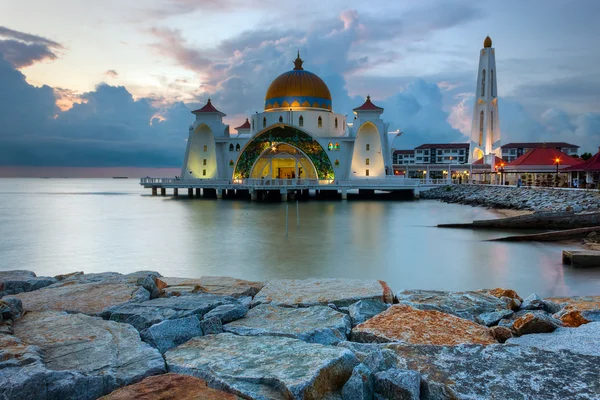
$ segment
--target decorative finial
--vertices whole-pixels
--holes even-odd
[[[370,95],[367,95],[366,102],[370,102],[371,100],[370,99]]]
[[[298,49],[297,57],[295,61],[294,62],[295,67],[294,70],[303,70],[302,66],[303,62],[304,61],[300,58],[299,51]]]
[[[487,36],[484,41],[484,48],[491,48],[492,46],[492,41],[490,37],[488,36]]]
[[[211,100],[209,96],[207,103],[207,104],[211,104]]]

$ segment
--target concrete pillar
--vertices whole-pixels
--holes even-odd
[[[166,196],[166,188],[161,188],[161,196]]]
[[[414,188],[413,191],[413,198],[416,199],[420,199],[420,188]]]
[[[252,189],[250,191],[251,201],[257,201],[258,199],[258,195],[256,190]]]
[[[196,188],[196,197],[201,197],[201,188]]]
[[[223,189],[216,189],[216,195],[217,199],[222,199],[223,197]]]
[[[193,197],[193,190],[192,188],[188,188],[188,197],[191,198]]]
[[[343,189],[342,188],[341,193],[342,200],[347,200],[347,189]]]
[[[281,200],[283,202],[287,202],[288,200],[288,194],[286,189],[282,189],[280,190]]]
[[[152,187],[152,196],[156,196],[157,194],[157,189],[156,187]]]

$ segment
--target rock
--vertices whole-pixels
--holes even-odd
[[[200,325],[204,335],[219,334],[223,332],[223,326],[220,318],[216,317],[210,317],[200,321]]]
[[[0,271],[0,297],[15,294],[37,290],[54,283],[58,280],[54,278],[48,277],[37,277],[34,272],[23,270],[14,270],[10,271]]]
[[[419,372],[407,370],[391,369],[390,370],[378,372],[375,375],[375,392],[387,399],[410,400],[420,400],[420,381],[421,381]]]
[[[206,293],[237,298],[250,296],[253,297],[261,290],[264,284],[260,282],[247,281],[230,277],[214,276],[205,276],[198,279],[164,277],[160,280],[166,285],[164,289],[167,296],[191,294],[202,293]]]
[[[106,396],[100,398],[99,400],[129,400],[133,399],[154,400],[242,400],[238,396],[208,387],[204,380],[191,376],[169,373],[163,375],[148,377],[138,383],[118,389]]]
[[[31,312],[15,322],[14,328],[15,336],[2,337],[2,365],[0,369],[0,399],[94,399],[108,393],[121,386],[133,383],[147,376],[166,372],[164,362],[159,352],[140,340],[138,333],[131,326],[84,315],[52,312]]]
[[[559,312],[562,310],[562,306],[558,304],[548,300],[543,300],[543,310],[551,314],[554,314]]]
[[[357,359],[374,373],[380,371],[396,367],[397,363],[397,356],[391,351],[383,348],[381,344],[369,343],[361,343],[346,341],[345,342],[341,342],[336,346],[345,348],[353,352]]]
[[[399,341],[414,344],[452,345],[464,343],[490,344],[497,343],[488,329],[474,322],[451,315],[436,311],[423,311],[402,304],[394,305],[387,310],[352,329],[352,340],[360,342],[386,342]]]
[[[587,319],[583,316],[581,311],[577,310],[563,310],[553,315],[553,317],[560,320],[564,326],[573,328],[578,327],[584,324],[591,322],[591,321]]]
[[[156,348],[162,353],[183,343],[194,337],[203,335],[200,322],[196,316],[192,316],[184,318],[166,320],[151,326],[140,333],[142,340]]]
[[[350,332],[350,319],[347,315],[333,310],[326,306],[318,306],[297,309],[261,304],[249,310],[245,318],[224,325],[224,331],[246,336],[283,336],[297,339],[312,343],[318,343],[328,345],[333,345],[345,340]]]
[[[339,279],[305,279],[301,280],[289,279],[276,279],[268,281],[254,299],[254,305],[268,303],[275,305],[289,307],[308,307],[318,305],[334,304],[338,307],[344,307],[361,300],[368,299],[392,304],[393,295],[386,283],[382,281],[337,278]]]
[[[600,390],[600,381],[598,377],[598,368],[600,357],[578,354],[566,351],[558,352],[551,352],[523,346],[500,344],[487,346],[477,345],[442,346],[389,344],[384,346],[396,353],[403,368],[418,371],[421,375],[421,398],[432,399],[572,399],[575,393],[578,399],[596,399]]]
[[[501,310],[488,313],[480,314],[477,319],[483,324],[489,327],[492,326],[497,325],[500,320],[507,318],[513,315],[515,313],[511,310]]]
[[[22,303],[20,299],[16,297],[7,297],[0,298],[0,322],[9,320],[13,321],[19,318],[23,315],[23,308]]]
[[[218,306],[210,311],[205,315],[205,318],[216,317],[220,319],[223,324],[239,319],[245,316],[248,310],[246,306],[240,303],[231,303]]]
[[[544,308],[544,303],[543,301],[538,295],[534,293],[527,297],[523,302],[521,306],[522,311],[523,310],[543,310]]]
[[[600,357],[600,322],[594,322],[575,328],[557,328],[553,333],[542,333],[534,335],[527,335],[510,339],[506,343],[515,345],[534,347],[543,350],[554,351],[567,350],[573,353],[596,356]]]
[[[301,399],[320,399],[340,389],[349,378],[358,361],[352,353],[345,349],[306,343],[302,341],[288,338],[268,336],[263,337],[239,336],[226,333],[195,338],[164,354],[169,372],[183,373],[205,379],[209,385],[247,398],[268,400]]]
[[[238,298],[238,301],[247,309],[249,309],[251,305],[253,298],[249,296],[246,296]]]
[[[513,337],[512,330],[506,327],[502,326],[494,326],[490,328],[490,331],[493,337],[500,343],[504,343],[509,339]]]
[[[362,300],[353,304],[348,307],[349,315],[351,319],[353,327],[361,323],[386,310],[390,305],[383,303],[379,301],[367,300]]]
[[[119,306],[108,308],[103,314],[104,317],[108,317],[114,321],[128,323],[132,325],[140,331],[146,329],[155,324],[165,320],[182,318],[195,315],[201,318],[210,311],[219,306],[226,304],[233,304],[240,305],[234,298],[209,294],[203,294],[194,296],[186,296],[166,298],[159,298],[143,302],[130,303]]]
[[[581,312],[581,316],[590,321],[600,321],[600,296],[578,296],[574,297],[557,297],[544,299],[560,305],[565,311],[577,310]]]
[[[561,321],[556,319],[549,315],[543,312],[533,313],[535,312],[528,312],[515,320],[514,321],[512,327],[517,334],[519,335],[551,332],[562,325]]]
[[[343,400],[369,400],[373,399],[374,391],[374,378],[368,367],[363,364],[358,364],[353,370],[350,378],[343,387],[342,394]]]
[[[403,291],[396,294],[399,303],[404,304],[422,310],[432,310],[439,311],[476,322],[481,322],[477,319],[480,314],[492,312],[499,310],[506,310],[508,306],[506,302],[485,292],[455,292],[424,290],[412,290],[408,291]]]
[[[517,293],[517,292],[511,289],[496,288],[494,289],[482,290],[482,292],[485,292],[491,295],[500,299],[504,297],[511,299],[516,299],[520,302],[523,302],[523,300]]]

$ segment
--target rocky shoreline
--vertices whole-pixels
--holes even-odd
[[[502,288],[460,292],[417,290],[392,291],[385,282],[373,280],[334,279],[272,280],[265,282],[251,282],[228,277],[170,278],[148,270],[125,275],[114,273],[89,274],[77,273],[54,277],[37,277],[30,271],[0,271],[0,399],[268,399],[548,399],[600,399],[600,296],[542,299],[533,293],[524,299],[512,290]]]
[[[595,211],[600,209],[600,195],[597,191],[589,190],[565,190],[546,188],[511,187],[476,185],[453,185],[433,188],[420,193],[420,199],[434,199],[449,203],[454,203],[500,209],[539,211],[572,211],[576,212],[589,211]]]

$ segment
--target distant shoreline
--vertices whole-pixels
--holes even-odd
[[[104,178],[124,178],[135,179],[148,176],[165,177],[174,177],[181,174],[181,168],[161,168],[139,167],[44,167],[22,166],[0,166],[0,178]]]

